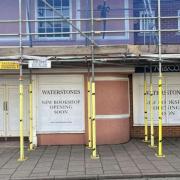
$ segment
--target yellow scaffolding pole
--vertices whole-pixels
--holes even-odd
[[[153,89],[152,74],[152,66],[150,66],[150,115],[151,129],[151,140],[150,147],[156,147],[154,143],[154,119],[153,104]]]
[[[158,90],[158,104],[159,112],[158,110],[159,122],[159,130],[158,135],[159,133],[158,144],[158,150],[157,157],[166,157],[163,154],[162,137],[162,55],[161,57],[162,53],[162,51],[161,47],[162,49],[161,34],[161,2],[162,1],[158,0],[158,33],[159,41],[158,45],[159,63],[159,73]]]
[[[96,113],[95,108],[96,110],[95,101],[95,82],[92,82],[92,95],[91,93],[92,97],[91,95],[92,101],[92,154],[91,158],[94,159],[100,158],[99,157],[97,154],[96,139]]]
[[[159,133],[158,142],[158,150],[157,157],[165,157],[163,154],[162,138],[162,74],[160,73],[158,84],[158,105],[159,109],[158,113],[159,119],[159,125],[158,123],[159,127],[159,130],[158,135]]]
[[[20,111],[20,129],[19,127],[20,135],[20,156],[18,160],[18,161],[22,161],[26,160],[25,156],[24,155],[24,135],[23,120],[23,106],[24,102],[23,104],[24,98],[23,86],[22,71],[22,65],[20,65],[20,76],[19,83],[20,81],[19,87],[19,91],[20,109],[19,113]]]
[[[88,83],[88,148],[90,148],[91,150],[92,146],[92,128],[91,113],[91,84],[89,80]]]
[[[144,125],[145,123],[144,128],[144,133],[145,135],[144,142],[148,142],[148,124],[147,109],[147,87],[146,72],[146,65],[144,68]]]
[[[30,151],[34,150],[33,143],[33,102],[32,104],[33,99],[31,98],[33,98],[32,91],[32,81],[30,76],[29,92],[29,116],[30,120],[29,129],[29,146],[28,150]]]

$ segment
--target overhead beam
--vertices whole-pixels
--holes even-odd
[[[36,56],[34,55],[41,56],[90,56],[91,54],[91,47],[81,46],[39,46],[29,47],[25,46],[24,48],[23,46],[23,54],[25,55]],[[110,55],[133,54],[136,56],[141,56],[149,54],[156,54],[158,53],[158,49],[156,46],[152,45],[109,45],[107,46],[103,46],[95,47],[94,51],[95,55]],[[0,56],[14,56],[19,55],[19,47],[11,46],[7,47],[0,47]],[[162,45],[162,54],[179,54],[180,50],[180,45]]]
[[[31,48],[27,47],[23,47],[23,54],[26,55],[31,55],[36,56],[34,55],[41,56],[81,56],[79,55],[86,56],[91,55],[91,47],[81,46],[34,46]],[[94,52],[97,55],[118,54],[124,54],[128,52],[129,52],[128,46],[126,45],[121,45],[119,46],[107,46],[95,47]],[[13,56],[18,55],[18,47],[0,47],[0,56]]]

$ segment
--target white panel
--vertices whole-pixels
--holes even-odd
[[[7,87],[8,99],[8,110],[7,127],[7,135],[10,136],[19,136],[19,90],[18,86],[9,86]],[[27,121],[29,116],[28,115],[27,111],[28,105],[28,90],[26,86],[24,89],[24,120],[23,118],[24,126],[24,135],[27,136],[28,134],[28,125]]]
[[[4,113],[3,109],[4,97],[4,88],[1,88],[0,86],[0,136],[4,136],[5,134],[5,124]]]
[[[180,108],[180,86],[179,77],[180,73],[169,73],[167,74],[163,74],[163,99],[162,103],[163,117],[163,124],[166,125],[173,125],[180,124],[180,112],[179,114]],[[143,125],[144,123],[144,87],[143,82],[144,84],[144,78],[143,74],[135,74],[133,77],[133,97],[134,121],[134,125]],[[154,121],[157,126],[158,122],[158,75],[156,74],[154,75],[153,76],[153,95],[154,93],[153,100],[154,120]],[[150,95],[149,88],[150,90],[149,81],[149,73],[147,77],[148,87],[147,85],[148,91],[148,99],[147,103],[148,119],[150,125]]]
[[[128,114],[117,114],[115,115],[96,115],[96,119],[123,119],[128,118],[131,116]]]
[[[80,132],[78,133],[84,132],[84,91],[83,76],[79,75],[75,76],[49,76],[44,79],[45,77],[43,76],[39,78],[38,103],[38,111],[37,130],[40,134],[42,132],[49,133],[61,133],[65,132],[69,133],[76,132]]]

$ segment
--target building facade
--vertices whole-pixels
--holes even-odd
[[[152,18],[152,14],[157,15],[157,5],[152,2],[151,5],[152,9],[146,10],[144,2],[129,0],[118,1],[109,0],[105,1],[101,0],[93,0],[93,12],[91,1],[77,0],[29,0],[31,1],[22,0],[22,6],[21,4],[22,16],[19,21],[19,4],[18,0],[7,0],[1,3],[0,10],[0,53],[1,59],[7,60],[18,59],[20,44],[20,30],[19,26],[21,20],[22,50],[23,59],[24,108],[24,132],[25,136],[29,136],[29,98],[28,85],[32,77],[33,107],[33,144],[37,145],[72,144],[87,144],[88,140],[88,88],[87,90],[88,81],[92,80],[91,72],[92,44],[94,42],[96,97],[96,120],[97,144],[112,144],[125,143],[132,137],[143,137],[143,73],[135,73],[136,68],[140,65],[135,63],[138,59],[137,44],[144,45],[154,44],[157,45],[157,32],[143,32],[143,30],[157,30],[157,19]],[[18,85],[19,71],[15,70],[1,70],[0,85],[1,110],[0,133],[1,137],[19,137],[19,98]],[[166,97],[170,103],[175,99],[180,97],[178,93],[179,84],[175,83],[179,73],[178,64],[175,68],[177,74],[172,73],[166,74],[166,87],[169,93]],[[177,108],[174,117],[171,113],[164,125],[168,126],[166,135],[171,136],[171,126],[177,126],[172,129],[176,131],[172,136],[179,136],[180,134],[178,126],[180,121],[178,114],[179,110],[178,101],[177,106],[168,108]],[[163,32],[162,37],[163,44],[176,44],[176,48],[180,42],[178,32]],[[29,60],[38,61],[38,59],[51,61],[51,68],[29,68]],[[178,18],[167,20],[168,26],[161,24],[167,29],[179,28]],[[167,16],[174,16],[178,11],[179,2],[172,5],[175,9]],[[162,2],[162,14],[164,17],[163,11],[170,1]],[[152,19],[133,19],[133,18],[140,17],[148,16]],[[154,85],[156,89],[157,75],[154,73]],[[172,123],[168,123],[175,118],[177,119]],[[129,57],[130,64],[126,63]],[[170,110],[165,107],[168,112]]]

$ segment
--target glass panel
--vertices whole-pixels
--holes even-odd
[[[45,28],[45,22],[39,22],[38,25],[39,28]]]
[[[55,30],[54,28],[55,32],[61,32],[61,28],[55,28]]]
[[[57,26],[57,28],[61,27],[61,23],[57,22],[54,22],[54,27],[56,28]]]
[[[68,28],[63,28],[63,32],[70,32],[70,29]]]
[[[53,17],[53,10],[51,9],[46,9],[46,17]]]
[[[63,28],[63,32],[70,32],[70,29],[68,28]],[[71,35],[68,33],[64,34],[61,35],[64,37],[69,37]]]
[[[62,0],[62,6],[69,6],[69,0]]]
[[[61,7],[61,0],[54,0],[54,7]]]
[[[43,0],[38,0],[38,7],[45,7],[45,6],[44,2],[41,1]]]
[[[62,11],[63,16],[69,17],[69,8],[63,8]]]
[[[47,33],[52,33],[53,32],[53,28],[48,28],[46,29]],[[53,37],[53,34],[47,34],[47,37]]]
[[[69,28],[69,24],[67,22],[63,22],[63,27],[68,28]]]
[[[38,9],[38,17],[45,17],[45,9]]]
[[[62,14],[61,9],[55,9],[59,12],[58,13],[54,12],[54,16],[57,17],[59,17],[59,14]]]
[[[52,7],[53,5],[53,0],[47,0],[47,4],[48,2]]]
[[[38,32],[41,33],[45,33],[45,28],[38,28]],[[45,34],[41,35],[40,33],[39,37],[45,37]]]
[[[46,28],[53,28],[53,22],[46,22]]]

